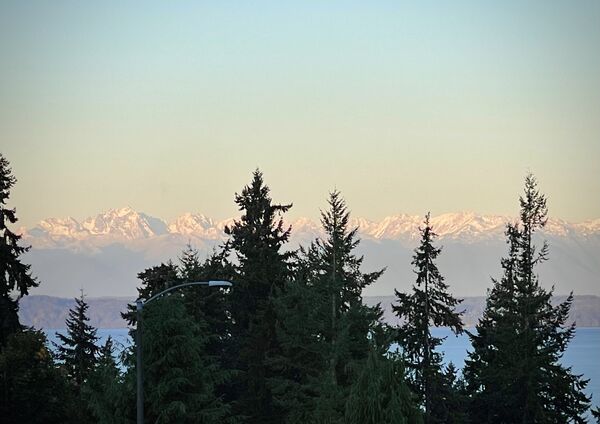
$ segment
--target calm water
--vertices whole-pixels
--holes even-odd
[[[563,364],[571,366],[575,373],[582,374],[590,380],[586,392],[593,396],[592,403],[595,407],[600,405],[600,369],[598,357],[600,356],[600,328],[578,328],[562,360]],[[462,368],[470,345],[468,336],[464,335],[455,338],[449,329],[443,328],[432,329],[432,334],[437,337],[447,337],[441,348],[445,355],[444,359],[446,363],[452,361],[457,367]],[[120,351],[131,344],[127,329],[98,329],[101,344],[110,334]],[[51,329],[46,331],[49,340],[56,342],[55,331],[64,332],[64,329]]]
[[[590,379],[586,392],[588,395],[592,395],[592,404],[596,406],[600,405],[600,368],[599,364],[600,348],[600,328],[597,327],[593,328],[577,328],[576,333],[563,357],[561,362],[567,366],[571,366],[574,373],[579,374],[583,374],[586,379]],[[442,349],[445,355],[444,360],[445,363],[452,361],[457,367],[462,368],[467,354],[467,350],[471,349],[468,336],[464,334],[458,337],[454,336],[449,329],[443,328],[437,328],[432,330],[432,334],[436,337],[447,337],[445,341],[442,345]]]

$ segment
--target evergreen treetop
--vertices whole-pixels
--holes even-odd
[[[277,375],[271,381],[276,400],[286,412],[286,422],[343,423],[344,419],[345,402],[351,386],[361,371],[369,350],[380,338],[375,336],[381,332],[381,310],[377,307],[368,307],[362,304],[362,289],[376,280],[383,271],[364,273],[360,270],[363,260],[354,253],[359,241],[356,237],[356,229],[349,229],[349,213],[339,191],[335,191],[329,194],[328,203],[329,208],[320,214],[325,237],[314,240],[307,249],[301,248],[296,258],[293,280],[285,286],[275,301],[277,318],[277,334],[281,349],[270,361]]]
[[[343,198],[337,189],[329,194],[328,202],[329,208],[321,213],[321,222],[325,235],[325,239],[317,238],[310,247],[307,258],[312,259],[313,271],[321,286],[328,286],[331,292],[339,293],[339,300],[336,308],[339,314],[348,310],[351,305],[361,304],[362,300],[362,290],[377,280],[383,274],[384,270],[368,273],[362,273],[361,268],[364,258],[355,254],[356,247],[361,243],[357,236],[358,227],[350,229],[350,213]]]
[[[7,159],[0,152],[0,347],[4,345],[9,334],[22,329],[17,316],[18,308],[18,301],[12,298],[11,294],[15,292],[20,297],[28,294],[30,288],[38,286],[38,282],[31,276],[30,265],[22,263],[19,257],[30,249],[18,244],[22,236],[12,232],[7,225],[17,223],[16,210],[7,208],[6,204],[10,196],[10,192],[16,181]]]
[[[281,423],[281,412],[274,403],[268,381],[272,373],[267,364],[267,358],[274,356],[279,349],[276,334],[276,319],[273,301],[279,291],[291,277],[291,259],[294,252],[284,251],[284,245],[289,240],[291,228],[284,228],[282,216],[292,205],[274,204],[270,196],[270,188],[264,184],[262,173],[256,169],[250,184],[244,187],[241,194],[236,194],[235,201],[242,213],[241,218],[224,229],[229,238],[224,246],[236,255],[237,263],[233,267],[233,285],[229,297],[231,306],[232,334],[238,345],[238,349],[231,361],[239,372],[232,396],[238,399],[236,404],[238,414],[246,416],[247,423]]]
[[[75,299],[76,304],[74,308],[70,309],[66,323],[67,335],[55,333],[61,344],[55,344],[57,349],[57,356],[59,360],[63,361],[68,376],[79,390],[81,386],[86,380],[94,368],[97,362],[97,356],[99,349],[96,343],[98,341],[97,330],[92,326],[88,324],[89,318],[87,314],[88,307],[82,290],[81,296]]]
[[[395,290],[397,301],[391,308],[402,323],[397,329],[397,339],[409,372],[409,377],[413,390],[419,395],[425,410],[425,422],[443,422],[446,408],[442,399],[436,399],[439,393],[452,390],[444,381],[442,367],[442,354],[436,350],[443,340],[431,334],[430,327],[449,327],[456,335],[464,332],[460,313],[455,310],[461,301],[450,294],[449,289],[437,267],[436,260],[441,252],[441,248],[435,247],[433,243],[437,236],[430,225],[430,215],[426,214],[424,226],[420,228],[421,240],[415,251],[412,262],[417,277],[411,293],[403,293]]]
[[[328,209],[321,212],[321,223],[325,234],[325,238],[317,238],[304,254],[308,269],[306,275],[309,284],[313,285],[323,300],[320,306],[323,310],[323,323],[322,336],[329,346],[328,358],[330,378],[333,384],[349,385],[351,381],[348,365],[352,360],[364,360],[371,345],[369,339],[379,330],[381,311],[379,307],[368,307],[362,304],[362,290],[374,282],[383,274],[384,270],[367,273],[362,272],[363,257],[356,255],[355,250],[361,241],[357,238],[357,228],[349,228],[350,214],[340,192],[335,189],[328,197]]]
[[[281,288],[290,275],[290,266],[289,261],[292,256],[292,252],[284,252],[283,247],[288,240],[291,232],[291,227],[284,228],[282,215],[290,209],[292,205],[274,204],[270,196],[270,188],[264,184],[262,172],[255,170],[251,184],[244,187],[241,194],[235,194],[235,202],[242,213],[241,217],[230,226],[225,227],[225,233],[230,236],[225,247],[235,253],[238,263],[235,267],[236,277],[235,285],[232,294],[238,324],[245,328],[249,325],[250,316],[265,306],[264,303],[273,292],[273,288]]]
[[[535,267],[547,259],[548,248],[546,242],[538,252],[533,242],[533,235],[545,226],[547,219],[546,199],[537,188],[537,181],[531,174],[525,178],[525,193],[520,198],[520,223],[508,224],[506,234],[509,247],[508,255],[501,262],[504,273],[499,281],[495,280],[486,302],[486,309],[473,334],[469,334],[473,345],[473,350],[466,361],[465,374],[468,392],[472,399],[471,412],[474,420],[493,423],[514,422],[530,423],[585,422],[582,414],[589,408],[589,398],[582,392],[588,382],[558,362],[574,335],[575,324],[566,325],[573,298],[571,294],[565,302],[554,307],[551,303],[552,291],[545,290],[539,283]]]

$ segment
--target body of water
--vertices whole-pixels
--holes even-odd
[[[592,396],[592,403],[595,407],[600,405],[600,366],[598,366],[600,353],[600,328],[578,328],[561,362],[567,366],[571,366],[574,373],[583,374],[585,378],[590,380],[585,393]],[[444,354],[444,363],[453,362],[456,367],[462,368],[468,351],[471,347],[468,336],[464,334],[456,338],[448,328],[434,328],[431,333],[436,337],[447,337],[440,349]],[[118,350],[121,351],[132,343],[127,329],[98,329],[98,335],[100,339],[99,344],[103,344],[110,334]],[[56,332],[64,333],[65,329],[50,329],[45,331],[50,342],[58,342]]]
[[[593,328],[577,328],[574,338],[571,341],[561,361],[564,366],[571,366],[574,374],[583,374],[585,378],[590,380],[586,389],[586,393],[592,396],[592,403],[595,407],[600,405],[600,366],[598,365],[600,353],[600,328],[595,327]],[[453,362],[456,367],[462,368],[468,352],[471,348],[470,341],[467,335],[454,336],[452,332],[446,328],[436,328],[432,330],[432,335],[436,337],[447,337],[441,347],[444,354],[444,363]]]
[[[97,329],[97,335],[100,340],[96,343],[100,346],[104,345],[108,336],[111,336],[115,349],[115,353],[119,353],[132,344],[132,340],[129,336],[129,330],[125,328],[118,328],[116,329]],[[54,350],[54,343],[60,343],[56,333],[66,334],[66,329],[45,329],[44,331],[51,346]]]

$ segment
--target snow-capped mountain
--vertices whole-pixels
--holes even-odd
[[[188,243],[196,247],[203,257],[226,239],[224,227],[233,225],[234,219],[214,220],[199,213],[186,213],[169,222],[125,207],[111,210],[80,221],[73,218],[47,218],[33,228],[17,230],[24,235],[24,243],[34,246],[25,257],[35,274],[43,283],[34,293],[74,297],[82,286],[92,296],[128,296],[135,293],[137,272],[166,260],[176,260]],[[506,252],[504,231],[507,223],[516,221],[515,217],[459,212],[430,217],[433,229],[439,235],[438,244],[444,246],[439,261],[440,269],[457,295],[484,295],[490,284],[490,276],[500,275],[500,259]],[[550,261],[540,267],[540,277],[549,288],[555,283],[557,293],[564,294],[572,290],[579,294],[600,294],[600,219],[571,223],[558,219],[550,219],[541,236],[550,242]],[[411,262],[412,255],[419,238],[419,227],[423,225],[423,216],[398,214],[376,221],[354,217],[349,224],[359,229],[358,234],[362,241],[358,247],[358,254],[364,255],[364,270],[387,269],[380,281],[366,290],[366,295],[388,295],[403,284],[412,284],[414,278]],[[299,218],[285,223],[292,228],[289,249],[304,245],[323,235],[320,222],[309,218]]]
[[[84,238],[88,233],[81,225],[81,224],[71,217],[65,218],[49,218],[41,221],[37,227],[33,229],[33,235],[49,234],[57,237],[61,237],[79,239]]]
[[[22,230],[27,240],[35,246],[39,241],[72,242],[90,239],[116,241],[130,241],[150,238],[167,234],[180,235],[209,240],[219,240],[224,238],[224,228],[233,224],[234,218],[217,221],[198,213],[185,213],[169,223],[157,218],[136,211],[129,207],[113,209],[84,220],[80,223],[72,217],[62,218],[50,218],[43,220],[34,228]],[[431,218],[431,225],[440,238],[468,243],[477,241],[503,239],[506,224],[515,220],[515,218],[499,215],[480,215],[473,212],[459,212],[439,215]],[[358,227],[361,237],[382,240],[398,240],[413,242],[419,238],[419,229],[423,224],[423,217],[416,215],[399,214],[387,217],[377,222],[358,217],[350,222],[352,227]],[[574,224],[558,219],[550,219],[544,231],[545,235],[562,237],[575,236],[588,237],[600,234],[600,219],[592,220]],[[323,234],[319,222],[303,217],[286,224],[292,226],[292,236],[300,240],[310,240]]]
[[[209,239],[217,239],[222,237],[222,229],[216,227],[215,222],[211,219],[202,214],[187,213],[177,218],[167,226],[169,233],[189,235],[194,235]]]
[[[598,219],[588,220],[574,225],[575,230],[579,232],[580,234],[588,236],[600,234],[600,218],[596,218]]]
[[[126,242],[155,237],[168,233],[167,224],[162,220],[136,211],[129,207],[111,209],[93,217],[89,217],[81,222],[72,217],[62,218],[50,218],[42,220],[38,225],[29,230],[21,228],[19,231],[24,235],[25,240],[34,247],[45,248],[67,247],[78,250],[87,248],[92,249],[98,246],[118,242]]]
[[[106,212],[93,217],[88,218],[82,222],[81,227],[89,232],[90,235],[113,236],[117,238],[123,238],[128,240],[132,240],[142,238],[146,238],[167,233],[167,227],[163,220],[149,216],[143,213],[135,212],[130,206],[118,209],[111,209]]]

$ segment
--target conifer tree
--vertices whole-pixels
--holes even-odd
[[[205,332],[186,310],[181,297],[177,295],[166,295],[156,301],[147,305],[144,309],[144,381],[146,405],[145,412],[147,421],[159,423],[223,423],[229,412],[229,407],[225,405],[215,391],[215,387],[224,383],[224,374],[219,368],[218,364],[209,356],[205,354],[207,340]]]
[[[269,358],[274,375],[270,382],[276,406],[282,410],[285,424],[301,424],[309,422],[319,422],[315,415],[318,407],[325,407],[319,398],[322,394],[323,377],[327,369],[327,346],[322,338],[324,317],[330,312],[325,307],[323,299],[314,287],[307,284],[304,274],[306,264],[300,257],[294,279],[289,282],[274,302],[277,316],[277,336],[280,347],[279,355]]]
[[[184,301],[186,309],[203,331],[203,337],[207,337],[204,346],[204,355],[210,358],[219,366],[218,370],[222,374],[219,379],[220,383],[214,390],[222,396],[224,402],[229,403],[234,399],[235,383],[232,379],[239,347],[237,342],[232,336],[232,330],[231,312],[229,299],[230,289],[223,287],[194,286],[184,290]],[[234,273],[232,264],[228,260],[229,252],[227,246],[222,246],[218,251],[214,249],[204,261],[200,261],[198,251],[188,245],[180,257],[179,273],[182,280],[189,281],[232,280]]]
[[[436,350],[443,340],[431,334],[430,327],[448,327],[456,334],[462,333],[463,329],[460,313],[456,312],[456,307],[461,301],[453,297],[448,291],[449,287],[440,273],[435,262],[442,250],[433,245],[436,236],[430,224],[430,215],[426,214],[424,227],[420,228],[421,238],[420,244],[415,250],[412,263],[415,267],[417,278],[410,294],[400,292],[396,290],[397,304],[393,305],[393,310],[402,323],[397,329],[397,339],[407,366],[412,388],[419,396],[425,411],[425,423],[445,422],[449,410],[439,393],[450,389],[444,382],[442,366],[442,353]]]
[[[220,389],[229,379],[230,372],[222,367],[220,352],[222,345],[219,334],[214,333],[221,324],[216,321],[220,318],[227,322],[228,317],[219,303],[210,304],[198,294],[212,295],[201,286],[194,286],[167,293],[145,306],[143,312],[143,346],[145,405],[146,419],[159,422],[204,422],[208,423],[227,422],[230,414],[229,407],[223,401]],[[189,246],[182,254],[180,267],[171,262],[148,268],[137,275],[142,282],[138,288],[139,298],[148,299],[170,287],[187,282],[214,279],[206,275],[211,271],[204,268],[206,264],[199,263],[197,252]],[[117,419],[131,419],[135,412],[130,407],[135,391],[135,351],[129,350],[124,359],[129,368],[123,377],[122,394],[118,399]],[[136,323],[135,306],[129,304],[127,312],[122,314],[133,327]],[[137,328],[130,331],[135,341]],[[214,302],[220,298],[210,297]],[[206,261],[218,261],[210,258]]]
[[[61,344],[56,344],[58,359],[62,361],[68,377],[74,384],[77,392],[79,395],[81,387],[93,370],[97,361],[97,354],[99,349],[96,343],[98,341],[97,330],[92,326],[88,324],[89,320],[87,313],[88,307],[82,290],[81,296],[75,299],[76,304],[74,308],[69,310],[69,314],[66,323],[67,335],[55,333]]]
[[[151,267],[139,273],[137,278],[141,280],[141,283],[138,287],[138,299],[148,299],[153,296],[168,288],[182,283],[178,271],[178,267],[170,260],[166,263],[161,263],[160,265]]]
[[[375,350],[371,350],[362,371],[351,387],[350,394],[346,402],[345,424],[418,424],[423,422],[421,414],[415,396],[406,384],[405,373],[401,358],[395,355],[383,356]]]
[[[244,415],[249,423],[281,423],[281,415],[274,405],[268,381],[270,373],[265,361],[278,349],[276,335],[273,300],[276,293],[290,277],[290,259],[293,253],[282,250],[290,235],[290,229],[284,227],[281,217],[292,205],[274,204],[269,194],[270,190],[264,183],[262,173],[256,169],[251,183],[235,196],[235,201],[242,213],[242,217],[224,230],[230,237],[226,244],[236,256],[237,261],[230,298],[232,319],[235,324],[233,328],[233,337],[238,343],[239,354],[235,358],[239,372],[235,386],[238,390],[237,410]]]
[[[368,307],[362,304],[362,290],[377,280],[383,274],[383,270],[367,273],[361,271],[363,257],[357,256],[354,251],[361,241],[356,237],[358,228],[349,228],[350,214],[339,191],[335,191],[330,194],[328,201],[329,209],[321,214],[321,221],[325,234],[325,238],[316,240],[310,247],[309,255],[314,271],[314,285],[326,302],[328,313],[325,319],[323,337],[329,345],[328,359],[329,378],[333,383],[348,387],[352,381],[351,375],[347,372],[347,364],[354,360],[365,360],[371,344],[370,333],[379,327],[380,307]]]
[[[442,381],[438,385],[438,390],[434,401],[431,415],[441,417],[441,421],[447,424],[466,424],[470,422],[468,416],[468,409],[469,401],[465,386],[464,378],[459,375],[459,371],[451,361],[445,368],[445,369],[440,377]]]
[[[321,220],[325,234],[324,238],[315,240],[308,249],[301,249],[296,266],[295,280],[284,288],[278,310],[279,336],[282,346],[282,354],[277,363],[280,378],[274,382],[278,401],[285,405],[300,405],[288,416],[289,422],[303,422],[299,417],[311,417],[304,422],[325,423],[343,422],[346,399],[350,389],[372,345],[381,340],[382,327],[379,321],[381,314],[379,307],[368,307],[362,304],[362,289],[377,280],[383,271],[364,273],[360,270],[364,258],[355,255],[354,250],[360,241],[356,238],[356,229],[349,229],[349,213],[339,191],[334,191],[328,198],[329,209],[323,212]],[[379,344],[378,350],[387,350],[387,345]]]
[[[596,408],[591,410],[591,414],[598,424],[600,424],[600,407],[596,407]]]
[[[82,392],[88,407],[92,414],[98,424],[113,424],[124,422],[118,415],[118,409],[117,407],[123,386],[121,375],[114,357],[114,350],[112,338],[109,336],[104,345],[100,348],[97,363],[94,369],[83,386]]]
[[[230,312],[227,296],[229,289],[221,287],[194,286],[183,290],[186,308],[197,322],[205,322],[209,339],[206,348],[208,353],[220,361],[225,361],[225,352],[229,347],[231,331],[231,323],[229,317]],[[225,247],[219,251],[214,250],[204,261],[199,260],[199,252],[189,244],[181,254],[178,270],[180,278],[183,282],[219,280],[231,281],[233,274],[233,267],[227,259],[229,253]]]
[[[67,382],[56,367],[52,353],[47,347],[47,341],[43,332],[27,328],[25,331],[13,333],[8,338],[4,347],[0,353],[0,422],[5,423],[59,424],[67,422],[67,412],[66,405],[71,403],[70,393],[67,386]]]
[[[534,267],[547,260],[548,246],[544,243],[538,252],[534,242],[534,234],[544,227],[547,221],[546,197],[539,192],[536,180],[531,174],[525,180],[524,194],[520,199],[520,223],[507,225],[506,233],[509,250],[507,257],[501,262],[504,273],[500,281],[495,281],[486,301],[486,309],[473,334],[469,334],[474,348],[466,361],[465,374],[468,391],[472,399],[470,411],[473,422],[501,423],[510,422],[528,423],[586,422],[582,415],[589,407],[589,398],[582,392],[588,382],[558,362],[574,335],[575,324],[566,325],[573,298],[571,294],[565,302],[554,307],[551,303],[552,292],[541,287]]]
[[[16,178],[12,175],[9,162],[0,152],[0,348],[5,345],[8,335],[21,329],[18,317],[18,300],[12,299],[11,294],[16,292],[19,298],[28,294],[30,288],[37,287],[38,283],[31,275],[30,266],[22,263],[19,257],[30,249],[28,247],[20,246],[19,241],[22,237],[12,232],[6,225],[17,223],[16,210],[7,208],[6,204],[10,196],[11,189],[16,182]]]
[[[178,272],[177,266],[170,261],[148,268],[138,274],[138,278],[141,282],[137,289],[139,299],[148,299],[166,289],[173,286],[181,283]],[[129,304],[126,312],[121,313],[122,318],[126,320],[131,328],[135,327],[136,319],[136,308],[135,304]],[[130,335],[135,341],[135,330],[130,330]]]

